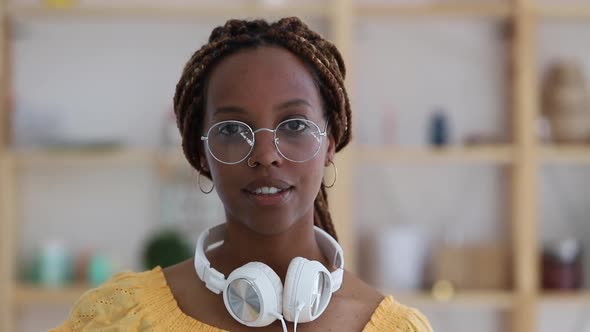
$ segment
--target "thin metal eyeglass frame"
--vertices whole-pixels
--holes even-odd
[[[323,132],[316,123],[307,119],[297,118],[293,118],[282,121],[278,124],[274,130],[269,128],[260,128],[254,131],[247,123],[237,120],[227,120],[218,122],[212,125],[207,132],[207,136],[201,136],[201,141],[205,141],[207,150],[212,157],[219,162],[228,165],[234,165],[242,162],[248,158],[253,151],[256,141],[256,133],[263,131],[267,131],[273,133],[273,142],[278,153],[285,159],[292,162],[299,163],[306,162],[316,157],[320,150],[323,142],[323,138],[327,136],[327,130],[328,122],[326,122]],[[291,121],[296,121],[294,120],[304,121],[313,124],[318,130],[320,137],[320,143],[315,153],[308,159],[301,161],[296,161],[288,158],[283,154],[278,146],[279,137],[276,137],[276,133],[279,127],[285,123]],[[219,159],[213,154],[210,148],[208,139],[211,131],[214,127],[224,123],[230,123],[228,122],[242,124],[248,128],[252,134],[252,142],[250,143],[248,138],[242,135],[246,141],[247,140],[250,145],[250,149],[243,159],[236,162],[226,162]]]

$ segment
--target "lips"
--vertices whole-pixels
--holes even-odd
[[[246,191],[250,193],[257,194],[272,194],[277,192],[268,192],[265,188],[269,189],[273,188],[279,191],[287,190],[292,188],[293,186],[286,182],[282,180],[274,178],[262,178],[253,181],[248,184],[244,189]]]
[[[288,200],[294,188],[295,187],[282,180],[273,178],[264,178],[262,179],[258,179],[248,184],[244,189],[244,191],[247,195],[249,199],[259,206],[276,206],[281,204]]]

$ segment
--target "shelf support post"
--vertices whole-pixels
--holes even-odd
[[[538,264],[537,195],[538,175],[537,162],[538,158],[537,133],[536,129],[538,102],[537,90],[536,45],[535,41],[536,17],[533,0],[514,0],[513,7],[513,43],[512,47],[513,91],[513,105],[512,110],[514,150],[514,161],[512,176],[512,239],[514,256],[513,260],[515,303],[512,320],[512,331],[527,332],[536,331],[536,306],[539,272]]]

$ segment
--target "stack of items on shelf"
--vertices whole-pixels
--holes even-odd
[[[365,278],[377,287],[395,293],[428,289],[432,291],[434,296],[442,300],[449,299],[457,290],[506,290],[510,288],[510,254],[507,246],[500,243],[486,242],[474,242],[447,240],[440,241],[432,246],[426,231],[418,225],[412,224],[388,225],[372,235],[370,253],[369,257],[373,257],[372,262],[368,262],[363,268],[368,270]]]
[[[547,122],[542,128],[540,135],[542,140],[573,144],[580,143],[590,143],[590,89],[587,87],[583,69],[580,63],[574,60],[560,60],[550,67],[546,76],[543,88],[543,114]]]
[[[452,290],[505,290],[510,288],[509,250],[500,244],[490,243],[456,244],[446,243],[439,246],[435,252],[434,251],[430,275],[431,280],[430,283],[434,294],[437,295],[439,291],[445,291],[450,286]]]
[[[113,274],[113,261],[107,256],[98,251],[85,251],[76,256],[74,256],[63,241],[52,239],[45,242],[37,251],[26,265],[24,269],[24,279],[27,283],[49,288],[56,288],[65,287],[72,284],[88,284],[92,286],[97,286],[107,280]]]
[[[25,265],[22,278],[26,283],[48,288],[60,288],[69,286],[74,284],[87,285],[91,287],[97,287],[121,269],[114,258],[98,250],[82,250],[77,254],[73,254],[74,250],[70,250],[64,241],[49,239],[43,244]],[[152,233],[144,242],[142,256],[142,265],[144,269],[150,269],[156,266],[167,267],[192,257],[192,248],[182,232],[170,227],[164,227]]]

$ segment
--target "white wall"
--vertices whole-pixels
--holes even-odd
[[[454,143],[460,143],[469,135],[475,133],[502,134],[506,138],[507,130],[506,94],[509,88],[506,84],[506,51],[499,27],[494,21],[487,22],[479,20],[461,19],[378,19],[360,19],[356,33],[353,75],[355,120],[357,125],[357,143],[362,144],[375,144],[391,142],[402,145],[426,145],[428,119],[435,108],[442,107],[448,114],[452,123],[452,138]],[[386,114],[393,114],[393,123],[390,134],[385,132],[382,125],[387,121]]]

